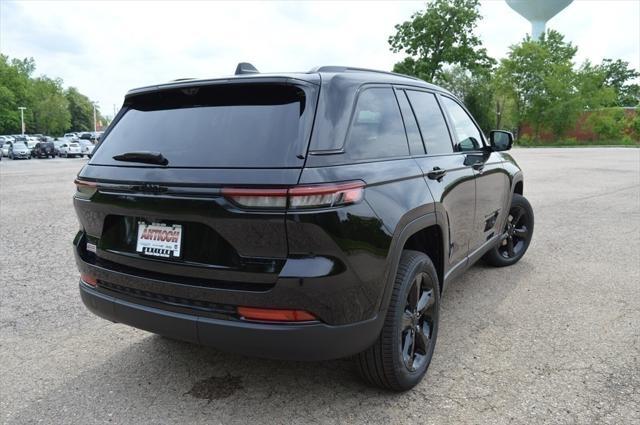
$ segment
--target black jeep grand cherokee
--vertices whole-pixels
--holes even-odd
[[[445,90],[409,76],[346,67],[321,67],[306,73],[260,75],[248,65],[240,65],[235,77],[209,80],[184,80],[129,91],[123,106],[88,163],[78,174],[74,202],[81,228],[74,240],[76,259],[81,275],[80,292],[86,307],[99,316],[162,335],[250,355],[284,359],[319,360],[355,355],[360,372],[371,384],[401,391],[418,384],[431,361],[437,334],[441,293],[447,283],[481,258],[498,267],[514,264],[523,256],[531,240],[534,223],[533,211],[524,196],[522,171],[506,152],[512,145],[512,134],[494,130],[488,141],[460,102]]]

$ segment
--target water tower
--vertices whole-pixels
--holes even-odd
[[[515,11],[526,19],[531,22],[532,28],[532,38],[537,39],[545,32],[545,28],[546,22],[568,6],[574,0],[506,0],[506,3]]]

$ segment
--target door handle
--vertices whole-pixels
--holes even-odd
[[[427,177],[432,180],[434,180],[441,181],[444,176],[445,176],[447,172],[448,171],[436,166],[437,167],[433,167],[432,171],[427,172]]]
[[[476,161],[472,166],[473,169],[477,171],[482,171],[484,167],[485,164],[484,161]]]

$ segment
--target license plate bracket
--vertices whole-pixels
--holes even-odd
[[[181,258],[182,224],[149,223],[139,220],[136,247],[136,252],[146,256],[165,258]]]

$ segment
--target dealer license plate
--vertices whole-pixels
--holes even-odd
[[[167,258],[179,258],[181,254],[182,225],[168,225],[160,223],[154,223],[150,224],[143,222],[138,222],[138,231],[136,251],[145,255]]]

